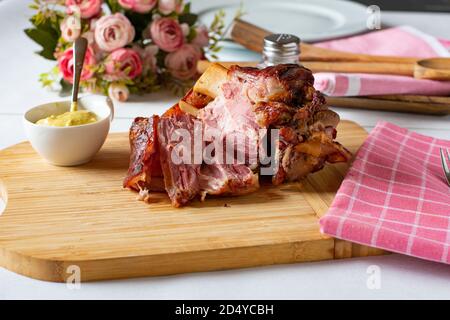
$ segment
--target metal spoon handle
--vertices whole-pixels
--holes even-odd
[[[73,77],[72,98],[72,102],[75,103],[78,101],[79,84],[83,67],[85,55],[86,53],[88,42],[85,38],[81,37],[75,40],[74,45],[73,62],[74,70]]]

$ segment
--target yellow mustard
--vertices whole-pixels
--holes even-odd
[[[97,121],[97,117],[96,114],[87,110],[80,110],[76,111],[72,111],[57,115],[52,115],[46,118],[37,121],[36,124],[40,125],[55,126],[60,127],[75,126],[93,123]]]

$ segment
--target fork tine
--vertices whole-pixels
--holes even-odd
[[[449,149],[446,149],[447,157],[450,162],[450,154],[448,150]]]
[[[445,176],[446,176],[447,182],[450,187],[450,170],[446,161],[444,154],[444,149],[442,148],[440,148],[440,154],[443,168]],[[449,158],[449,162],[450,160],[450,156],[448,150],[446,150],[447,157]]]

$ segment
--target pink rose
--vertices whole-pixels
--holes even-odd
[[[131,10],[140,13],[147,13],[156,6],[157,0],[119,0],[118,2],[123,8]]]
[[[165,59],[165,64],[168,70],[174,77],[182,80],[186,80],[194,77],[197,72],[197,63],[201,56],[199,49],[194,46],[190,44],[184,44],[180,49],[174,52],[168,54]]]
[[[80,36],[84,38],[88,41],[88,44],[91,48],[95,56],[98,61],[102,59],[103,59],[104,54],[103,53],[95,42],[95,36],[93,31],[86,31]]]
[[[80,36],[81,30],[81,25],[80,20],[76,17],[72,15],[67,15],[63,20],[60,25],[61,35],[63,39],[69,42],[73,42],[75,40]]]
[[[65,80],[71,83],[73,82],[73,48],[68,48],[58,59],[58,66],[61,73],[64,79]],[[86,80],[90,78],[95,74],[92,70],[92,67],[96,64],[96,60],[91,47],[88,47],[87,51],[85,56],[83,69],[81,75],[81,80]]]
[[[105,65],[105,79],[109,81],[114,81],[126,79],[132,79],[138,76],[142,73],[142,62],[140,57],[138,53],[131,49],[126,48],[122,48],[114,51],[106,58]]]
[[[101,6],[102,2],[101,0],[66,0],[65,3],[67,7],[67,10],[69,14],[75,13],[75,15],[78,9],[81,17],[81,18],[88,19],[99,14],[101,10]]]
[[[87,31],[80,36],[84,37],[87,41],[88,39],[88,44],[92,46],[94,46],[95,45],[94,34],[92,31]]]
[[[175,51],[181,47],[184,42],[184,38],[182,30],[178,22],[171,18],[162,18],[155,20],[151,23],[150,30],[151,36],[153,41],[158,47],[167,52],[171,52]]]
[[[96,23],[95,28],[95,40],[97,44],[100,49],[109,52],[113,51],[116,49],[121,48],[133,41],[135,34],[135,30],[128,19],[121,13],[117,13],[113,15],[102,16]]]
[[[137,46],[133,46],[133,50],[134,50],[139,53],[140,56],[142,61],[143,67],[143,74],[147,74],[148,72],[149,71],[156,72],[157,66],[157,61],[156,54],[157,54],[159,50],[157,46],[155,45],[148,45],[144,48],[139,47],[141,46],[135,45]]]
[[[159,10],[162,14],[167,15],[171,13],[175,10],[176,5],[176,1],[174,0],[159,0],[158,7]]]
[[[209,42],[209,40],[208,29],[203,25],[202,25],[196,28],[196,35],[194,39],[193,39],[191,43],[199,47],[204,47],[208,46]]]
[[[127,86],[123,84],[117,83],[111,83],[108,88],[108,93],[109,97],[115,100],[122,102],[128,100],[130,92]]]
[[[175,11],[175,12],[179,14],[183,11],[184,5],[183,1],[181,0],[159,0],[158,4],[158,8],[161,13],[165,15],[167,15]]]

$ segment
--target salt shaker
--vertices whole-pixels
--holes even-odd
[[[288,63],[299,64],[300,48],[300,39],[294,35],[288,34],[272,34],[264,37],[264,46],[262,56],[262,61],[258,64],[258,68],[262,68],[279,64],[286,64]]]

